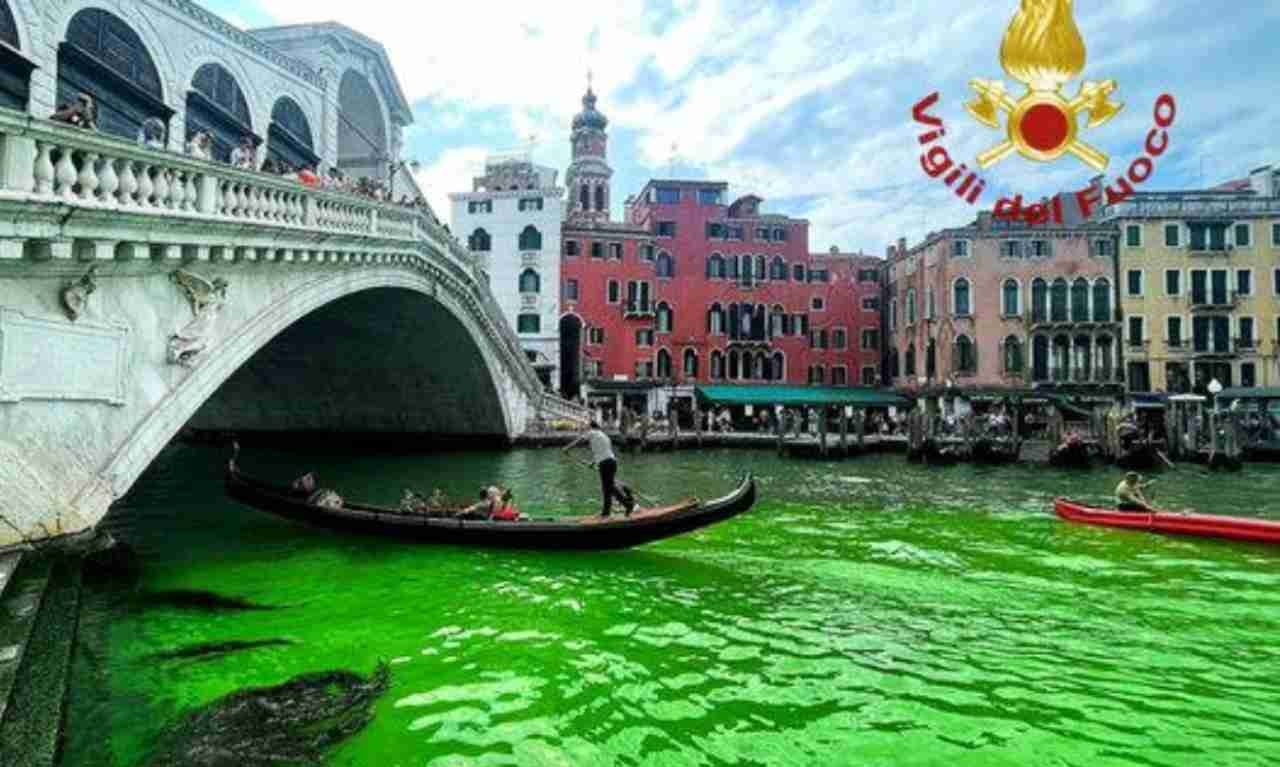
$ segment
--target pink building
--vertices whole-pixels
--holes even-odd
[[[1115,229],[1087,223],[1035,227],[996,220],[986,211],[969,226],[931,233],[924,243],[907,249],[905,239],[888,249],[884,314],[887,340],[883,364],[887,380],[896,388],[909,390],[947,383],[959,388],[1009,389],[1046,388],[1072,392],[1101,394],[1121,391]]]

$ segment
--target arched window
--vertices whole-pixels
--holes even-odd
[[[229,160],[232,149],[240,144],[243,137],[254,134],[248,104],[237,81],[229,71],[217,63],[209,63],[200,67],[195,73],[187,99],[186,130],[190,134],[206,130],[212,137],[212,158],[225,162]]]
[[[1085,335],[1077,335],[1073,341],[1073,359],[1074,381],[1085,382],[1089,380],[1093,368],[1092,349],[1092,339]]]
[[[542,236],[538,229],[532,225],[527,225],[521,232],[518,239],[518,248],[522,251],[542,250]]]
[[[738,380],[740,371],[739,366],[739,352],[735,349],[731,349],[728,355],[728,362],[727,377],[731,380]]]
[[[663,302],[658,304],[656,311],[656,330],[660,333],[671,333],[673,325],[673,311],[667,303]]]
[[[670,353],[665,349],[660,349],[657,354],[656,363],[656,377],[662,379],[668,379],[672,378],[672,361]]]
[[[1101,323],[1112,321],[1111,302],[1111,290],[1109,281],[1105,278],[1100,278],[1093,283],[1093,321]]]
[[[707,316],[707,332],[712,335],[723,335],[725,331],[725,317],[724,310],[719,303],[715,303],[708,309]]]
[[[1090,318],[1089,306],[1090,286],[1084,278],[1076,278],[1071,287],[1071,316],[1073,322],[1088,322]]]
[[[174,111],[166,105],[160,77],[151,55],[138,35],[125,21],[107,11],[91,8],[80,11],[71,19],[64,42],[58,49],[57,104],[75,104],[80,93],[87,93],[96,101],[98,130],[134,142],[144,120],[153,117],[159,118],[167,127]]]
[[[764,255],[755,255],[755,278],[757,282],[764,281],[767,277],[767,263]]]
[[[719,253],[710,255],[707,264],[706,275],[708,279],[723,279],[725,275],[725,266],[723,257]]]
[[[1021,314],[1020,288],[1017,280],[1011,278],[1004,281],[1002,291],[1002,314],[1007,317],[1014,317]]]
[[[321,160],[314,150],[312,131],[306,116],[298,104],[287,96],[282,96],[276,101],[272,111],[271,123],[268,132],[268,156],[277,161],[299,168],[317,165]]]
[[[759,351],[755,356],[752,368],[752,376],[754,380],[768,380],[767,376],[767,372],[768,363],[766,355],[763,351]]]
[[[785,357],[781,351],[775,351],[772,358],[771,371],[774,380],[779,381],[786,381],[787,378],[786,369]]]
[[[656,259],[655,266],[656,276],[662,278],[669,278],[674,276],[674,262],[671,256],[667,252],[663,251],[658,254]]]
[[[1070,349],[1070,339],[1065,335],[1060,335],[1053,338],[1051,362],[1052,370],[1052,379],[1057,382],[1064,382],[1070,379],[1071,362]]]
[[[927,342],[926,349],[925,372],[926,378],[933,380],[936,376],[936,344],[934,339],[930,338]]]
[[[1049,356],[1049,342],[1047,336],[1037,335],[1032,339],[1032,380],[1036,382],[1043,382],[1048,380],[1050,363]]]
[[[740,308],[737,303],[729,304],[728,315],[727,330],[730,340],[739,340],[741,328],[740,315]]]
[[[914,287],[907,289],[906,300],[906,318],[908,326],[916,324],[917,319],[916,296],[916,289]]]
[[[740,258],[741,262],[738,274],[739,278],[739,284],[744,287],[751,287],[753,284],[753,279],[754,273],[752,257],[744,254]]]
[[[540,277],[536,271],[532,269],[526,269],[520,274],[519,281],[519,292],[522,294],[536,294],[540,293]]]
[[[737,256],[731,255],[727,257],[726,264],[727,269],[725,275],[726,278],[732,280],[737,280],[739,273],[739,265]]]
[[[1049,316],[1048,307],[1048,287],[1046,281],[1040,278],[1035,278],[1032,283],[1031,293],[1032,307],[1032,323],[1043,323],[1047,321]]]
[[[0,41],[8,45],[11,50],[6,50],[0,45],[0,56],[3,60],[3,64],[0,68],[0,105],[17,110],[27,110],[29,98],[29,76],[35,64],[24,57],[13,53],[21,49],[17,23],[5,0],[0,0]]]
[[[795,264],[792,269],[794,281],[801,283],[805,282],[806,276],[806,269],[804,264]]]
[[[1008,375],[1022,375],[1024,364],[1022,343],[1017,337],[1012,335],[1007,337],[1003,345],[1003,356],[1004,372]]]
[[[779,256],[775,256],[770,263],[769,279],[776,281],[786,281],[788,277],[788,271],[785,261]]]
[[[770,308],[769,318],[770,338],[779,338],[785,336],[785,310],[781,304],[775,304]]]
[[[692,349],[686,349],[683,356],[683,370],[684,376],[688,379],[696,379],[698,375],[698,357],[696,352]]]
[[[1068,321],[1068,288],[1067,281],[1059,277],[1052,285],[1050,300],[1050,320],[1056,323]]]
[[[476,252],[489,252],[491,249],[491,239],[487,231],[482,228],[478,228],[468,237],[468,246],[471,251]]]
[[[970,285],[968,280],[964,278],[958,278],[953,285],[953,300],[952,305],[953,315],[959,317],[966,317],[971,314],[970,297]]]
[[[596,211],[606,211],[605,193],[605,189],[603,185],[598,185],[595,190],[595,207]]]
[[[961,375],[969,375],[977,372],[977,360],[976,349],[971,339],[966,335],[962,334],[956,338],[955,344],[953,365],[956,372]]]
[[[932,320],[936,318],[936,310],[935,293],[933,288],[929,287],[927,290],[927,297],[926,318]]]
[[[900,356],[896,347],[890,347],[888,351],[888,378],[893,379],[900,377]]]
[[[579,198],[579,205],[582,211],[590,211],[590,190],[588,184],[583,184],[580,189]]]
[[[904,356],[903,374],[906,378],[914,378],[916,375],[916,352],[914,342],[907,347]]]
[[[715,349],[711,354],[711,366],[710,375],[713,380],[722,380],[725,376],[725,363],[723,353]]]
[[[1096,380],[1103,382],[1110,382],[1113,377],[1113,370],[1114,352],[1112,338],[1106,334],[1097,338],[1097,349]]]

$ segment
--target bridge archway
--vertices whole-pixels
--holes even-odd
[[[357,178],[365,177],[384,181],[388,175],[387,164],[390,160],[387,125],[384,106],[366,76],[349,68],[342,76],[338,96],[338,165],[347,175]]]

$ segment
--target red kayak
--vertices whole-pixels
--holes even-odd
[[[1230,539],[1275,544],[1280,544],[1280,521],[1197,514],[1123,512],[1107,509],[1093,508],[1058,497],[1054,503],[1056,514],[1066,520],[1095,525],[1142,530],[1170,534]]]

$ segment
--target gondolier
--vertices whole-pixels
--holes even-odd
[[[564,448],[565,453],[586,440],[592,455],[592,465],[598,470],[601,482],[602,502],[601,517],[607,517],[611,514],[613,501],[615,498],[624,505],[625,513],[629,516],[635,508],[635,500],[631,493],[624,493],[616,484],[617,462],[610,439],[602,430],[598,422],[592,419],[589,431],[576,439]]]

